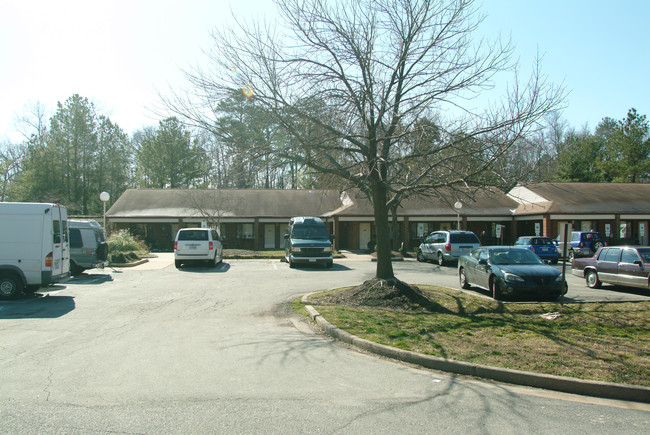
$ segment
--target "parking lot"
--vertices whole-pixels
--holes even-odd
[[[413,284],[443,286],[460,290],[456,266],[454,264],[442,266],[431,263],[420,263],[410,257],[402,261],[393,261],[393,266],[397,279]],[[650,291],[626,287],[613,286],[605,284],[602,289],[591,289],[585,285],[585,280],[571,274],[571,266],[567,263],[565,271],[569,289],[565,297],[565,302],[570,302],[631,301],[650,300]],[[319,284],[323,285],[323,289],[330,289],[335,287],[327,285],[332,277],[331,283],[340,282],[338,277],[341,276],[351,280],[340,284],[345,285],[357,284],[374,276],[376,265],[369,255],[360,254],[349,252],[344,252],[345,258],[336,260],[333,268],[328,271],[317,268],[304,267],[296,269],[295,273],[302,276],[310,272],[326,271],[327,281],[319,280]],[[270,271],[288,269],[288,265],[277,260],[227,260],[215,270],[228,270],[231,264],[243,265],[248,263],[253,267]],[[135,270],[158,270],[173,266],[173,253],[158,253],[156,258],[152,258],[147,262],[131,269]],[[464,291],[480,296],[489,297],[489,292],[476,288]],[[92,272],[87,276],[74,278],[78,281],[99,279]],[[189,271],[201,271],[201,267],[189,267],[182,270]],[[305,293],[313,290],[307,282]],[[562,262],[553,266],[562,271]]]
[[[172,254],[164,254],[135,268],[94,270],[29,298],[0,302],[0,400],[1,406],[0,433],[258,433],[363,432],[367,433],[454,432],[466,427],[468,433],[503,432],[559,433],[576,426],[590,433],[611,433],[622,428],[644,428],[649,408],[633,404],[615,403],[481,381],[408,366],[356,351],[320,333],[286,307],[286,302],[305,293],[352,285],[374,277],[376,265],[366,255],[336,260],[333,268],[291,268],[278,260],[226,260],[215,268],[200,267],[174,268]],[[410,260],[393,263],[397,277],[409,283],[459,287],[455,269]],[[589,290],[580,279],[570,276],[567,301],[592,300],[650,300],[650,296],[617,289]]]

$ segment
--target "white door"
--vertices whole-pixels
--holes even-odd
[[[275,224],[265,224],[264,229],[264,249],[272,249],[276,248],[276,241]]]
[[[359,249],[363,250],[368,249],[368,244],[371,240],[371,223],[359,223]]]

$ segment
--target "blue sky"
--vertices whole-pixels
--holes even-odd
[[[162,0],[0,0],[0,142],[21,140],[16,131],[15,120],[37,101],[53,114],[57,102],[63,102],[75,92],[90,99],[101,114],[106,114],[128,133],[148,125],[157,125],[159,118],[151,111],[158,103],[157,91],[184,85],[182,70],[203,61],[202,51],[210,45],[209,30],[229,20],[231,6],[237,15],[248,17],[273,12],[271,0],[186,0],[182,1]],[[481,11],[488,15],[480,29],[488,38],[498,33],[511,37],[523,72],[529,71],[537,52],[543,56],[543,71],[552,82],[564,85],[569,94],[563,116],[572,127],[593,129],[603,117],[624,118],[629,108],[634,107],[642,114],[650,115],[650,31],[646,28],[650,14],[650,2],[640,0],[598,1],[547,0],[542,2],[494,0],[483,0]]]

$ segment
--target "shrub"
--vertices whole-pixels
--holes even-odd
[[[111,235],[108,239],[109,253],[142,251],[147,251],[148,247],[140,240],[135,237],[127,230],[120,230],[120,231]]]

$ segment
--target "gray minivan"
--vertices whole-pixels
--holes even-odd
[[[288,262],[290,267],[294,268],[296,264],[322,264],[329,268],[333,267],[333,247],[332,243],[334,236],[330,236],[324,221],[317,217],[293,217],[290,220],[285,236],[285,254],[284,261]]]
[[[422,242],[419,247],[417,255],[418,261],[435,261],[441,266],[447,262],[456,262],[460,256],[468,254],[475,248],[481,245],[479,238],[472,231],[435,231],[428,235]]]
[[[93,220],[68,219],[70,255],[70,271],[72,275],[80,275],[84,270],[96,268],[102,269],[108,265],[108,245],[106,239],[104,230],[98,222]]]

